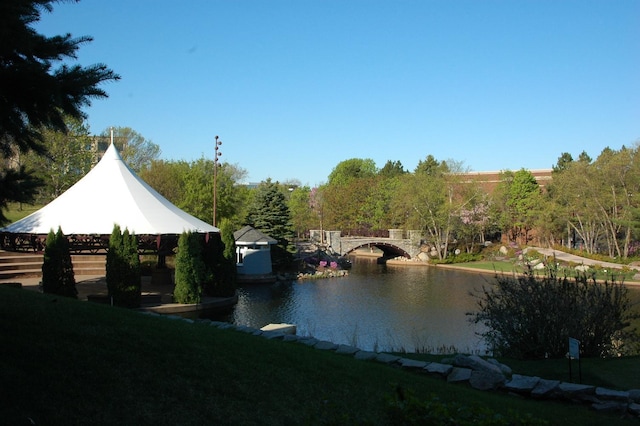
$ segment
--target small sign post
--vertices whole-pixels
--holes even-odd
[[[570,382],[572,379],[572,359],[578,359],[579,375],[579,382],[582,383],[581,370],[581,365],[579,352],[580,350],[580,341],[574,338],[569,337],[569,350],[568,354],[569,362],[569,366]]]

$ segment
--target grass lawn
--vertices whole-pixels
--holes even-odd
[[[483,406],[500,413],[529,413],[552,424],[574,425],[637,424],[637,420],[624,420],[615,415],[596,413],[583,406],[557,402],[528,400],[498,392],[481,392],[464,385],[447,384],[444,380],[310,348],[300,344],[269,340],[232,330],[222,330],[201,322],[194,323],[141,314],[133,311],[0,286],[0,334],[3,338],[0,354],[0,424],[144,424],[163,425],[240,424],[281,425],[304,424],[390,424],[388,402],[399,385],[420,399],[430,399],[435,395],[443,401]],[[616,383],[625,375],[637,377],[637,369],[629,371],[629,364],[612,365],[611,380]]]
[[[15,203],[8,203],[8,208],[3,211],[4,215],[8,218],[9,222],[7,223],[12,223],[23,218],[36,211],[43,207],[43,205],[31,205]]]
[[[453,267],[472,269],[489,273],[509,274],[516,273],[524,273],[523,267],[515,262],[511,261],[474,261],[476,262],[455,263],[449,265]],[[616,282],[625,281],[630,281],[636,273],[635,271],[624,271],[621,269],[614,275]],[[560,277],[565,274],[569,277],[574,277],[576,273],[575,269],[568,267],[560,267],[558,273]],[[607,280],[611,281],[611,271],[607,272],[601,271],[596,271],[596,279],[601,280]],[[544,276],[544,270],[538,272],[539,276]],[[620,269],[624,266],[620,264]]]

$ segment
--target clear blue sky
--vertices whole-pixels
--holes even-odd
[[[87,110],[91,132],[98,134],[110,126],[129,126],[161,147],[163,159],[190,160],[212,155],[215,134],[223,141],[221,161],[239,165],[248,172],[247,182],[297,180],[312,187],[322,183],[339,162],[352,158],[372,158],[380,168],[389,160],[398,160],[411,172],[429,153],[439,160],[454,159],[473,171],[483,171],[551,168],[563,151],[576,157],[584,150],[594,158],[606,147],[631,146],[640,139],[640,0],[475,0],[471,1],[279,0],[190,0],[182,2],[159,0],[84,0],[79,3],[57,4],[52,14],[45,14],[36,29],[48,35],[70,32],[74,36],[91,35],[95,40],[79,49],[79,64],[105,63],[123,78],[118,82],[104,85],[110,98],[96,101]]]

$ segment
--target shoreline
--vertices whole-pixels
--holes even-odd
[[[511,274],[518,276],[522,276],[525,274],[514,272],[510,272],[494,271],[485,269],[461,266],[457,264],[431,264],[427,262],[408,260],[395,260],[391,259],[386,261],[386,265],[395,266],[424,267],[432,267],[453,270],[472,273],[476,273],[484,275]],[[626,286],[635,287],[640,287],[640,281],[625,280],[621,283]],[[363,254],[357,253],[352,256],[359,257],[381,257],[380,255],[372,254]],[[601,284],[605,281],[603,280],[595,280]]]

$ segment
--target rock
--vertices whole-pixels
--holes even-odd
[[[438,362],[433,362],[428,364],[423,368],[429,373],[443,376],[447,376],[453,370],[453,366],[452,365],[437,363]]]
[[[504,386],[507,390],[514,392],[523,393],[529,393],[537,386],[541,379],[536,376],[526,376],[514,374],[510,381],[506,382]]]
[[[511,376],[512,374],[512,369],[508,366],[497,361],[496,359],[491,358],[486,360],[488,362],[494,365],[496,365],[505,376]]]
[[[487,361],[476,355],[467,356],[463,355],[456,355],[453,360],[453,365],[460,367],[466,367],[476,371],[480,371],[491,372],[503,375],[504,376],[502,372],[499,367]]]
[[[447,382],[453,383],[467,381],[471,378],[472,370],[468,368],[454,367],[451,371],[447,376]]]
[[[343,345],[339,345],[335,352],[338,354],[341,354],[352,355],[360,351],[358,348],[349,345],[345,345],[341,344]]]
[[[545,397],[550,397],[554,395],[557,391],[561,381],[555,380],[540,379],[539,381],[531,392],[531,396],[540,398]]]
[[[308,346],[312,346],[316,345],[319,341],[316,339],[312,337],[308,338],[302,338],[297,341]]]
[[[500,388],[505,382],[505,376],[500,372],[476,371],[472,371],[471,376],[469,380],[470,385],[475,389],[482,390],[494,390]]]
[[[315,349],[324,350],[334,350],[338,348],[338,345],[332,342],[326,341],[319,341],[313,346]]]
[[[400,359],[400,357],[393,355],[385,353],[380,353],[376,356],[375,360],[382,363],[386,364],[390,364],[394,363]]]
[[[640,403],[640,389],[633,389],[628,391],[629,393],[629,399],[634,402]]]
[[[589,401],[593,398],[595,391],[595,386],[579,384],[563,382],[558,386],[558,391],[560,392],[561,396],[567,399],[576,400]]]
[[[597,387],[595,390],[595,395],[599,398],[605,400],[629,401],[629,391],[621,391],[606,389],[608,388]]]
[[[409,369],[424,369],[425,366],[426,368],[427,363],[428,362],[416,360],[404,358],[399,358],[399,362],[402,368]]]
[[[640,416],[640,404],[636,403],[630,403],[627,408],[629,412],[637,416]]]
[[[261,336],[267,339],[283,339],[283,338],[285,334],[279,331],[263,331],[265,332],[261,332]]]
[[[358,360],[372,360],[376,358],[377,354],[378,353],[367,351],[359,351],[354,354],[354,358]]]
[[[601,402],[592,404],[591,406],[595,411],[602,412],[607,412],[611,413],[614,412],[627,413],[627,404],[622,402],[614,401],[607,401],[605,402]]]

